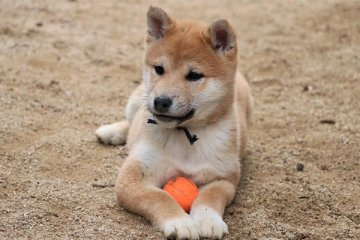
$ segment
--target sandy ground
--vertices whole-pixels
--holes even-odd
[[[162,235],[144,219],[132,214],[117,206],[113,186],[118,170],[127,154],[126,148],[103,146],[96,141],[94,131],[100,124],[109,123],[120,119],[128,96],[141,80],[141,70],[147,1],[70,1],[0,0],[0,239],[163,239]],[[222,16],[231,20],[238,34],[240,67],[250,82],[255,99],[254,123],[252,128],[247,157],[243,161],[242,176],[235,202],[226,210],[225,217],[230,233],[225,239],[360,239],[360,9],[360,1],[312,1],[308,0],[268,1],[192,1],[179,2],[161,1],[154,2],[177,17],[210,20]]]

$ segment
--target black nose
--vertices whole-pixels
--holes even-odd
[[[160,113],[164,113],[168,111],[172,104],[172,100],[168,97],[164,96],[159,96],[161,97],[156,97],[154,100],[154,107],[156,111]]]

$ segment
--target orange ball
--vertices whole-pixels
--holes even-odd
[[[165,191],[174,198],[179,205],[183,208],[185,212],[189,212],[191,208],[192,204],[198,195],[199,191],[195,183],[192,181],[186,178],[182,177],[177,177],[175,180],[171,179],[164,185],[163,190]]]

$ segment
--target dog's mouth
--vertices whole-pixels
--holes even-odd
[[[195,112],[195,109],[191,109],[188,113],[183,116],[173,116],[169,115],[157,114],[153,113],[153,114],[156,118],[158,120],[162,122],[172,122],[177,121],[177,124],[179,124],[185,121],[190,119],[194,116]]]

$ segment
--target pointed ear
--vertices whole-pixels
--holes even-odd
[[[211,44],[214,50],[219,51],[224,53],[236,50],[236,36],[232,28],[229,23],[226,19],[221,18],[214,21],[209,27],[209,33]]]
[[[150,7],[147,13],[147,17],[148,33],[152,39],[153,40],[157,40],[164,37],[168,30],[169,30],[175,26],[175,22],[168,16],[166,12],[159,8],[150,6]]]

